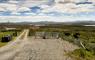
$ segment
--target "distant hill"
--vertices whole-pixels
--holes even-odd
[[[14,25],[12,24],[21,25],[25,25],[23,24],[30,25],[95,25],[95,21],[81,21],[69,22],[59,22],[47,21],[41,21],[37,22],[21,22],[11,23],[13,22],[9,23],[0,23],[0,25],[5,24],[12,25],[10,24]]]
[[[63,24],[70,25],[95,25],[95,21],[78,21],[74,22],[66,22]]]
[[[64,22],[58,22],[46,21],[42,21],[38,22],[20,22],[16,24],[27,24],[38,25],[43,25],[54,24],[62,24]]]

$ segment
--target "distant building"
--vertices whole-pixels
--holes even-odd
[[[9,28],[5,27],[5,30],[16,30],[16,28]]]
[[[30,29],[31,29],[35,30],[40,28],[39,25],[36,25],[30,24]]]

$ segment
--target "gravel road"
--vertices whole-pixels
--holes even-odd
[[[74,45],[73,44],[68,42],[61,39],[35,39],[32,37],[27,37],[27,35],[29,31],[30,30],[24,30],[24,32],[22,32],[21,36],[15,40],[15,41],[0,49],[0,60],[73,60],[73,59],[67,56],[66,57],[66,53],[74,50],[78,48],[78,46]],[[22,39],[19,38],[24,34],[24,38]]]
[[[14,60],[74,60],[70,58],[71,57],[66,56],[66,53],[74,50],[78,48],[78,47],[66,41],[64,41],[60,39],[44,39],[46,40],[42,39],[38,39],[28,38],[28,42],[24,45],[20,53],[18,54],[17,55]]]

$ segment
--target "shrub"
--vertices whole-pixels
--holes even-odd
[[[94,55],[95,56],[93,52],[85,50],[86,49],[77,49],[75,50],[68,55],[72,57],[76,60],[94,60],[95,59]]]

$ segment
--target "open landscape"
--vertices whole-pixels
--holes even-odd
[[[0,0],[0,60],[95,60],[95,0]]]
[[[23,24],[18,26],[18,24],[14,26],[10,23],[9,27],[7,24],[7,27],[11,30],[2,29],[0,33],[0,39],[1,37],[0,46],[0,60],[81,60],[79,59],[84,60],[93,60],[95,59],[94,55],[95,57],[95,27],[91,26],[90,27],[82,25],[71,25],[55,24],[57,25],[53,24],[47,24],[43,26],[44,25],[38,25],[40,26],[35,25],[31,25],[27,24],[23,25]],[[8,36],[4,42],[4,39],[1,38],[6,36]],[[9,39],[9,41],[6,40],[10,37],[11,35],[12,39]],[[6,27],[5,24],[4,27]],[[14,28],[16,29],[11,29]]]

